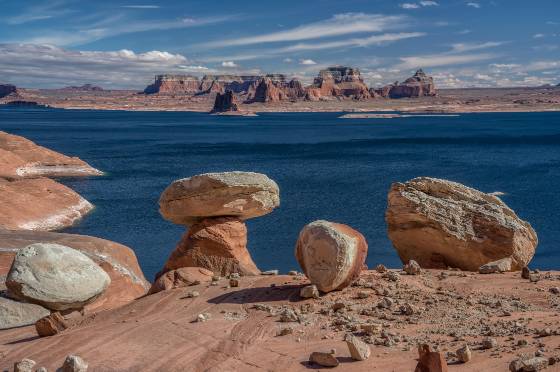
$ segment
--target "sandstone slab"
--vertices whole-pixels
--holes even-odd
[[[166,219],[177,224],[190,225],[204,218],[224,216],[236,217],[243,220],[260,216],[270,213],[274,208],[278,207],[280,202],[279,189],[276,183],[265,175],[259,173],[234,171],[236,172],[208,173],[174,181],[162,194],[159,201],[161,215]]]
[[[364,266],[368,248],[366,241],[362,234],[348,226],[341,224],[319,220],[306,225],[300,232],[295,251],[296,257],[303,271],[312,283],[322,292],[328,292],[346,287],[356,279]]]
[[[104,292],[110,283],[110,277],[91,259],[77,250],[57,244],[43,243],[36,243],[28,246],[20,250],[16,255],[6,281],[9,295],[14,298],[39,304],[53,310],[78,309],[93,301]]]
[[[537,235],[529,223],[520,219],[506,204],[497,197],[468,187],[458,183],[440,179],[422,177],[403,183],[394,183],[389,191],[386,215],[389,236],[402,261],[407,262],[412,259],[416,261],[424,268],[443,268],[452,267],[470,271],[477,271],[482,265],[505,258],[511,258],[511,270],[519,270],[532,259],[538,242]]]
[[[50,311],[42,306],[34,304],[21,302],[0,296],[0,330],[24,326],[34,324],[37,320],[49,315]]]

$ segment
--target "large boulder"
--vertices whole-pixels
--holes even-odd
[[[364,266],[368,248],[367,243],[362,234],[346,225],[319,220],[306,225],[300,232],[295,251],[296,258],[304,272],[312,284],[315,284],[320,291],[325,292],[341,289],[351,284],[359,275]]]
[[[87,304],[92,302],[103,293],[110,283],[110,278],[99,266],[83,253],[68,247],[57,244],[43,243],[36,243],[21,249],[16,255],[6,281],[9,296],[16,299],[36,303],[52,310],[81,309]]]
[[[51,311],[39,305],[21,302],[0,296],[0,330],[24,326],[33,324],[38,320],[49,315]]]
[[[0,178],[0,203],[1,207],[0,220],[0,228],[12,230],[40,230],[44,231],[61,229],[72,225],[93,209],[92,204],[68,187],[48,178],[9,180]]]
[[[518,270],[527,265],[533,256],[538,242],[537,235],[529,223],[520,219],[506,204],[497,197],[468,187],[461,184],[440,179],[421,177],[402,183],[394,183],[389,191],[386,215],[389,237],[403,262],[415,260],[424,268],[443,268],[452,267],[470,271],[478,271],[479,267],[485,264],[505,258],[511,258],[511,270]]]
[[[242,275],[256,275],[260,273],[246,248],[247,240],[247,229],[245,223],[234,217],[206,218],[190,227],[176,247],[165,264],[163,270],[158,274],[158,278],[166,272],[184,267],[194,267],[207,269],[218,275],[224,276],[233,273],[238,273]]]
[[[172,183],[162,194],[159,201],[160,212],[164,218],[174,223],[184,225],[190,225],[204,218],[210,217],[233,216],[243,220],[268,214],[275,208],[279,206],[279,189],[276,183],[265,175],[259,173],[234,171],[236,172],[208,173],[178,180]]]
[[[146,294],[149,284],[145,279],[134,252],[131,248],[111,241],[84,235],[34,231],[9,231],[0,229],[0,277],[6,277],[17,253],[29,245],[42,242],[60,244],[78,250],[90,258],[102,269],[108,274],[111,280],[108,287],[101,296],[85,307],[86,311],[91,312],[118,307]]]

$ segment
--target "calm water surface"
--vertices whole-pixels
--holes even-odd
[[[520,113],[464,114],[457,117],[417,117],[390,119],[339,119],[340,113],[270,113],[252,117],[220,117],[194,113],[158,113],[13,109],[0,109],[0,129],[29,138],[44,146],[69,155],[77,156],[108,173],[106,177],[62,180],[95,205],[95,211],[67,232],[97,236],[122,243],[134,249],[147,277],[151,278],[161,267],[185,229],[165,221],[159,216],[157,202],[160,194],[172,180],[204,172],[242,170],[266,173],[280,185],[281,207],[269,215],[249,221],[249,248],[256,263],[262,270],[275,268],[285,271],[298,268],[293,252],[298,233],[303,225],[317,219],[325,219],[348,224],[364,234],[369,244],[368,265],[383,263],[389,266],[399,266],[400,262],[387,237],[384,216],[387,192],[391,183],[419,176],[430,176],[454,180],[487,192],[504,191],[503,200],[523,218],[531,222],[538,234],[540,242],[532,266],[544,269],[560,268],[560,256],[558,230],[560,223],[560,113]]]

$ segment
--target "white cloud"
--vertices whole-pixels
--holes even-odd
[[[395,29],[403,26],[406,17],[402,16],[389,16],[376,14],[354,13],[346,13],[344,14],[338,14],[329,19],[304,25],[287,30],[255,36],[244,37],[236,39],[229,39],[201,44],[199,46],[212,47],[224,47],[246,45],[269,43],[292,41],[316,39],[320,38],[344,35],[363,32],[378,32],[388,29]]]
[[[425,0],[427,1],[420,1],[420,4],[425,7],[434,6],[439,6],[439,4],[435,1]]]
[[[18,25],[38,21],[59,17],[71,13],[71,10],[65,8],[66,2],[63,0],[53,0],[47,3],[34,5],[24,8],[22,13],[7,18],[6,20],[7,24]]]
[[[526,68],[527,71],[534,71],[545,70],[556,69],[560,69],[560,60],[556,61],[539,61],[533,62],[527,65]]]
[[[316,65],[317,63],[311,59],[304,59],[300,61],[300,64],[303,65]]]
[[[231,61],[223,61],[221,64],[222,67],[231,68],[235,68],[239,66],[235,63],[236,62]]]
[[[294,61],[290,58],[285,58],[284,57],[283,62],[288,63],[290,63]]]
[[[451,55],[447,53],[442,54],[426,55],[421,56],[401,57],[402,63],[397,66],[397,68],[404,69],[411,69],[423,67],[430,67],[443,66],[467,64],[469,63],[482,61],[494,58],[495,54],[475,54],[455,55]]]
[[[466,5],[470,7],[476,8],[477,9],[481,8],[481,5],[479,3],[473,2],[468,2]]]
[[[493,48],[505,44],[505,42],[496,42],[490,41],[492,42],[476,43],[458,43],[452,44],[452,51],[460,53],[461,52],[465,52],[483,49]]]
[[[375,35],[364,38],[358,38],[343,40],[319,43],[301,43],[278,49],[278,51],[282,53],[287,52],[294,52],[310,50],[332,49],[354,47],[366,47],[372,45],[378,45],[410,38],[425,36],[427,34],[420,32],[415,32],[411,33],[403,33],[387,34]]]
[[[468,34],[472,32],[472,30],[468,29],[463,29],[465,30],[458,31],[457,34],[464,35]]]
[[[417,9],[421,6],[415,3],[403,3],[398,5],[404,9]]]
[[[540,38],[544,38],[545,36],[545,35],[541,33],[536,33],[538,34],[534,34],[533,37],[533,38],[537,39]]]
[[[94,83],[111,88],[142,88],[152,79],[155,74],[168,73],[197,73],[212,72],[207,67],[199,65],[191,65],[185,56],[157,50],[141,53],[137,53],[131,50],[105,51],[82,51],[70,50],[50,45],[14,44],[0,44],[0,76],[5,77],[17,85],[35,87],[58,87],[68,85],[80,85],[84,83]]]

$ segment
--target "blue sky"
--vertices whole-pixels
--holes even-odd
[[[73,84],[94,83],[109,88],[142,88],[158,73],[181,73],[197,75],[223,73],[245,74],[284,73],[310,82],[320,69],[330,65],[342,64],[361,68],[365,81],[374,86],[406,78],[419,66],[434,76],[440,87],[541,85],[560,83],[560,0],[423,0],[391,1],[387,0],[231,1],[144,1],[0,0],[0,81],[28,87],[58,87]]]

